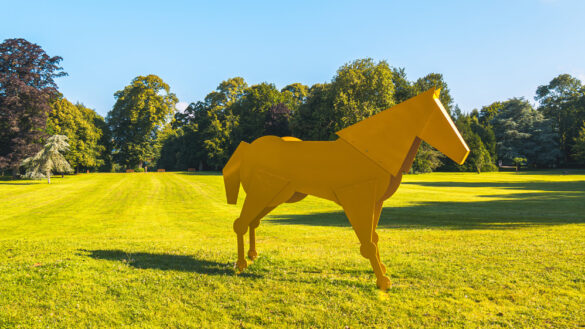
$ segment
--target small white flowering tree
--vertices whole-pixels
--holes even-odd
[[[66,152],[69,148],[68,137],[63,135],[55,135],[48,138],[47,142],[42,149],[35,155],[24,160],[23,165],[27,170],[25,177],[32,179],[42,179],[46,177],[50,185],[51,172],[67,173],[72,171],[71,166],[60,152]]]

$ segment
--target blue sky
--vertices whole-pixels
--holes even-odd
[[[0,39],[20,37],[40,45],[50,55],[63,56],[62,65],[69,76],[57,80],[60,90],[72,102],[79,101],[105,115],[114,103],[114,92],[121,89],[138,75],[156,74],[168,83],[181,102],[188,103],[200,100],[223,80],[236,76],[243,76],[249,84],[271,82],[280,88],[290,83],[299,82],[309,85],[329,81],[341,65],[355,59],[367,57],[388,61],[390,65],[404,67],[411,81],[433,71],[443,73],[456,102],[465,112],[499,100],[523,96],[531,100],[538,85],[546,84],[557,74],[569,73],[585,81],[585,1],[575,0],[469,1],[228,1],[220,2],[168,1],[0,1]]]

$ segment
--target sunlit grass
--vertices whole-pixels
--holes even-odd
[[[42,181],[0,181],[0,327],[110,327],[117,326],[146,327],[317,327],[321,328],[412,327],[585,327],[585,172],[538,172],[469,174],[438,173],[406,176],[397,194],[386,202],[379,227],[381,257],[394,284],[388,292],[377,291],[369,262],[360,256],[357,238],[337,204],[311,197],[294,204],[284,204],[264,220],[257,233],[259,258],[243,274],[235,275],[236,243],[232,227],[240,206],[226,205],[221,176],[180,173],[92,174],[55,178],[50,186]]]

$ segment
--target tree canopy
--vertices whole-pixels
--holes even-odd
[[[409,81],[405,68],[392,67],[385,61],[375,61],[369,58],[355,60],[340,66],[330,81],[309,86],[294,81],[280,89],[274,84],[267,82],[250,85],[241,77],[233,77],[222,82],[202,100],[190,103],[185,110],[176,112],[177,97],[170,91],[170,86],[156,75],[137,76],[129,84],[114,94],[116,101],[105,120],[94,111],[79,103],[73,104],[58,92],[54,79],[65,74],[60,66],[61,56],[49,57],[39,46],[22,39],[9,39],[0,44],[0,171],[11,168],[15,175],[23,160],[44,147],[50,134],[67,136],[67,152],[62,156],[77,169],[112,170],[125,168],[132,169],[153,165],[170,170],[182,170],[190,168],[220,170],[241,141],[250,142],[263,135],[292,136],[307,140],[333,140],[337,138],[336,132],[432,88],[441,88],[440,99],[471,149],[467,162],[458,166],[426,143],[421,144],[412,166],[412,172],[449,171],[497,171],[496,163],[517,164],[521,158],[523,165],[536,168],[585,166],[585,87],[581,81],[567,74],[562,74],[536,89],[536,110],[526,99],[516,98],[492,103],[465,113],[456,105],[444,75],[434,72]]]
[[[179,99],[170,91],[170,87],[162,79],[155,75],[139,76],[132,80],[131,84],[114,94],[116,102],[112,110],[108,113],[107,122],[112,132],[114,156],[117,162],[128,168],[136,166],[141,167],[147,161],[153,161],[156,155],[155,150],[158,134],[165,125],[169,123],[175,110],[175,105]]]
[[[96,168],[104,165],[105,161],[103,154],[106,148],[102,141],[104,125],[104,119],[91,109],[87,108],[81,104],[73,104],[63,97],[58,97],[51,105],[51,110],[47,122],[47,130],[48,134],[53,135],[57,134],[67,136],[69,144],[69,151],[66,155],[67,160],[78,172],[80,168]]]
[[[57,95],[57,85],[53,79],[66,75],[59,64],[63,58],[57,56],[51,57],[39,46],[24,39],[6,39],[0,46],[0,168],[13,167],[13,175],[18,174],[18,168],[22,160],[38,151],[41,139],[45,136],[44,131],[50,107],[50,100]]]

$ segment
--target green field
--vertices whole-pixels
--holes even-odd
[[[243,274],[235,275],[236,237],[231,228],[240,207],[226,205],[221,175],[211,174],[164,173],[132,174],[87,174],[54,179],[51,186],[43,182],[0,180],[0,327],[135,327],[274,328],[467,327],[585,327],[585,172],[536,172],[532,173],[432,174],[406,176],[397,194],[386,202],[379,227],[381,257],[388,269],[393,285],[387,292],[378,291],[369,262],[360,255],[358,241],[338,205],[310,197],[298,203],[282,205],[263,221],[257,233],[259,258]]]

